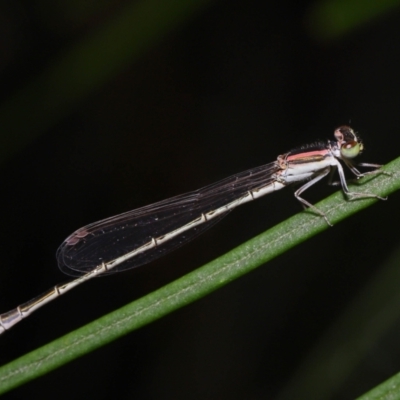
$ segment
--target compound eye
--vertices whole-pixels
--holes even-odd
[[[357,156],[362,152],[363,148],[362,144],[356,141],[350,141],[352,142],[347,142],[342,145],[340,149],[341,155],[345,158],[349,158],[349,159],[353,158]]]

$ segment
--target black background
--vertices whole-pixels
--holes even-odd
[[[54,252],[65,237],[82,225],[207,185],[232,174],[273,161],[277,155],[317,139],[330,139],[336,126],[350,123],[365,141],[364,162],[387,163],[398,155],[400,115],[400,13],[395,9],[333,40],[321,40],[310,32],[306,17],[317,3],[293,1],[276,2],[234,0],[213,2],[150,47],[140,58],[93,91],[62,118],[57,119],[26,145],[11,149],[0,166],[1,197],[0,302],[3,313],[65,279],[56,266]],[[398,246],[399,194],[392,195],[386,203],[380,202],[205,298],[7,394],[6,399],[39,398],[234,399],[268,399],[277,397],[314,345]],[[0,361],[6,363],[148,293],[181,276],[301,210],[290,188],[240,208],[211,230],[183,248],[147,266],[87,283],[42,309],[0,338]],[[79,21],[49,2],[16,2],[0,4],[1,32],[0,83],[2,105],[37,76],[55,59],[107,22],[124,4],[104,3]],[[400,370],[399,324],[394,323],[373,350],[360,356],[359,364],[327,398],[346,399],[360,395]],[[321,184],[307,192],[307,199],[316,202],[333,191]],[[0,131],[5,143],[13,143],[13,134],[6,127]],[[320,398],[316,393],[300,394],[298,398]]]

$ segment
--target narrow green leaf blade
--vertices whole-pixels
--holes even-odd
[[[166,315],[212,292],[290,249],[296,245],[329,228],[324,219],[307,210],[294,216],[252,239],[213,261],[154,292],[121,308],[18,359],[0,368],[0,394],[42,375],[64,364]],[[319,209],[325,212],[330,221],[334,224],[375,203],[377,199],[365,199],[348,202],[340,191],[316,205]],[[356,190],[385,196],[400,188],[400,157],[384,167],[385,174],[364,179],[356,186]],[[350,188],[355,191],[355,185]]]

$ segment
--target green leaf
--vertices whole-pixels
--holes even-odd
[[[324,219],[308,210],[294,216],[252,239],[213,261],[154,292],[119,309],[22,357],[0,368],[0,394],[42,375],[141,327],[201,298],[281,254],[298,244],[329,228]],[[357,185],[352,185],[351,190],[361,191],[386,196],[400,188],[400,157],[383,168],[387,173],[362,179]],[[319,209],[325,212],[330,221],[334,224],[375,203],[377,199],[346,200],[342,192],[338,192],[316,205]]]
[[[376,387],[362,396],[357,399],[359,400],[396,400],[400,399],[400,372]]]

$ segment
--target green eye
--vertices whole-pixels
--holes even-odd
[[[362,150],[362,146],[360,143],[353,141],[354,142],[350,142],[343,144],[340,150],[342,156],[346,158],[353,158],[360,154]]]

